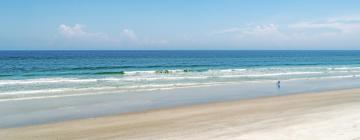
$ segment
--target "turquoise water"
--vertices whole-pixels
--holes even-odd
[[[282,80],[310,79],[330,79],[356,77],[360,76],[360,51],[0,51],[0,101],[31,99],[94,94],[103,94],[114,91],[121,92],[151,90],[171,89],[183,87],[202,86],[207,86],[219,84],[249,82],[264,82]]]

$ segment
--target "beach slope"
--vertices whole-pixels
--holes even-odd
[[[344,90],[313,93],[308,93],[293,95],[261,98],[248,100],[216,103],[165,109],[103,117],[70,121],[41,125],[7,129],[0,130],[0,139],[18,140],[22,139],[33,140],[66,139],[134,139],[138,140],[145,139],[172,139],[176,140],[191,139],[197,139],[201,140],[206,139],[260,139],[286,140],[297,139],[301,140],[308,139],[360,140],[360,89],[352,89],[348,90]]]

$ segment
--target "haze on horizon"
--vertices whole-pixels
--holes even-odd
[[[24,0],[1,0],[0,5],[0,50],[108,50],[157,50],[161,49],[170,50],[197,50],[216,49],[225,50],[242,49],[269,50],[273,49],[300,50],[319,49],[323,50],[332,49],[357,50],[360,46],[360,1],[354,0],[337,1],[333,0],[306,0],[298,1],[276,0],[269,1],[263,0],[243,0],[239,1],[233,0],[170,0],[94,0],[90,1],[84,0],[72,0],[50,1],[36,0],[32,1]]]

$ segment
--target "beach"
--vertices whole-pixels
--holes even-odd
[[[91,1],[79,0],[39,1],[5,0],[0,2],[0,95],[0,140],[360,140],[360,1],[332,1],[320,0],[286,1],[282,0],[264,1],[235,1],[157,0],[153,1],[143,0],[97,0]]]
[[[92,51],[0,51],[0,139],[146,139],[291,139],[358,139],[359,108],[360,78],[359,51],[171,51]]]
[[[360,139],[360,89],[348,89],[346,90],[337,90],[321,92],[269,97],[265,97],[253,99],[196,105],[150,110],[141,112],[75,120],[46,124],[5,129],[0,129],[0,139],[34,139],[38,140],[59,139],[270,139],[332,139],[337,140],[341,139],[352,140]]]

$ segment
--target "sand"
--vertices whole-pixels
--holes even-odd
[[[41,140],[62,139],[66,140],[77,139],[122,139],[151,140],[168,139],[172,140],[195,139],[203,140],[206,139],[219,139],[262,140],[266,139],[279,140],[305,139],[348,140],[360,140],[360,89],[351,89],[314,93],[308,93],[284,96],[259,98],[255,99],[227,102],[172,108],[104,117],[76,120],[56,123],[23,127],[0,130],[0,139],[13,140],[21,139],[32,140]]]

